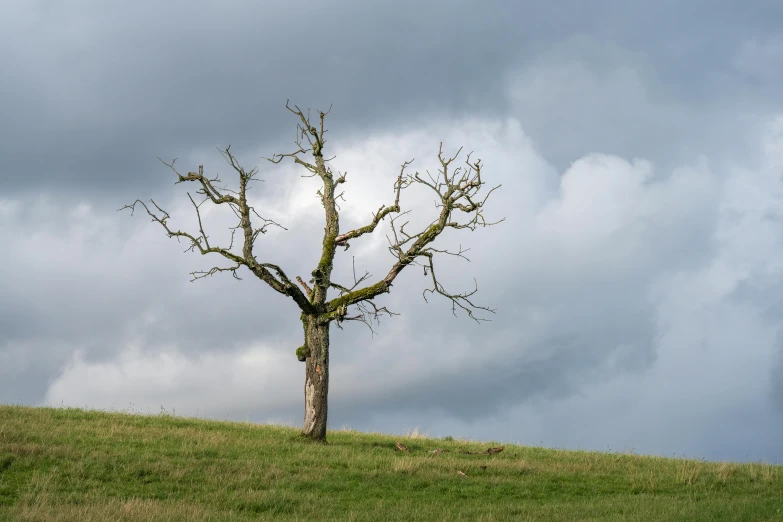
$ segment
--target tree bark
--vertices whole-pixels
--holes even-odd
[[[329,376],[329,331],[330,321],[319,322],[317,316],[306,316],[304,320],[305,324],[305,348],[309,353],[305,360],[306,373],[305,384],[305,410],[303,430],[302,434],[315,441],[326,442],[327,415],[328,405],[327,401]]]

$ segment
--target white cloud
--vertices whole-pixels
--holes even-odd
[[[106,409],[127,408],[137,411],[156,411],[158,407],[184,415],[201,415],[211,417],[221,417],[225,415],[242,416],[250,411],[268,415],[270,411],[278,411],[281,403],[291,402],[301,388],[298,384],[299,368],[295,360],[280,352],[258,344],[235,352],[210,351],[193,356],[185,353],[172,346],[145,346],[143,350],[139,343],[131,343],[115,358],[108,361],[87,361],[80,351],[76,351],[55,382],[49,387],[44,402],[50,405],[64,404]]]

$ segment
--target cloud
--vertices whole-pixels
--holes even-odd
[[[783,169],[782,107],[777,70],[781,13],[768,2],[650,2],[481,3],[405,2],[388,7],[348,0],[324,4],[307,0],[263,7],[240,1],[182,6],[179,1],[118,6],[83,0],[74,5],[45,2],[5,3],[0,9],[0,67],[13,73],[0,86],[0,180],[0,240],[5,246],[0,274],[0,401],[165,408],[253,420],[301,419],[301,366],[292,353],[302,340],[297,308],[243,270],[239,282],[225,275],[190,284],[188,272],[214,267],[217,260],[188,253],[146,217],[115,210],[137,199],[155,198],[178,228],[194,230],[197,225],[184,189],[156,157],[235,181],[213,147],[230,145],[245,166],[259,165],[261,179],[250,193],[256,208],[288,229],[272,229],[258,244],[257,255],[306,278],[318,256],[323,228],[315,184],[292,165],[273,166],[259,157],[290,150],[294,122],[283,106],[285,100],[316,109],[335,104],[328,123],[333,167],[349,174],[341,220],[342,229],[364,225],[380,204],[391,202],[393,182],[402,162],[416,157],[413,169],[434,170],[439,141],[448,152],[464,145],[484,160],[487,182],[504,184],[491,198],[487,217],[507,219],[496,228],[444,237],[442,245],[470,247],[470,260],[441,259],[437,273],[446,287],[460,292],[478,282],[478,302],[498,309],[492,323],[476,325],[454,315],[444,299],[421,299],[428,280],[416,269],[405,271],[384,304],[403,315],[383,322],[375,338],[355,324],[333,332],[331,414],[333,424],[388,431],[416,427],[446,434],[600,448],[607,446],[720,458],[780,460],[781,382],[780,173]],[[340,252],[336,277],[350,282],[353,266],[381,278],[391,263],[383,231]],[[203,214],[211,241],[227,244],[235,217],[223,207]],[[403,196],[413,227],[427,223],[434,203],[425,190]]]
[[[385,322],[374,340],[358,329],[333,332],[331,403],[332,425],[372,426],[380,413],[418,418],[425,410],[443,425],[504,419],[525,439],[549,432],[558,421],[536,404],[548,404],[562,419],[585,417],[576,410],[587,410],[610,427],[624,421],[642,428],[624,430],[616,436],[596,424],[577,437],[549,436],[553,444],[596,444],[607,439],[642,451],[663,451],[666,447],[694,452],[707,447],[705,429],[770,394],[769,368],[776,355],[778,327],[758,308],[735,300],[738,284],[781,274],[779,263],[769,263],[780,236],[762,224],[779,191],[774,172],[779,141],[773,124],[761,151],[767,166],[758,171],[713,169],[706,157],[662,174],[651,161],[592,153],[576,161],[561,176],[541,157],[517,120],[440,121],[430,127],[399,134],[381,133],[336,151],[340,170],[349,172],[345,207],[345,228],[364,223],[372,210],[391,196],[390,185],[401,161],[410,157],[433,158],[427,136],[443,137],[445,143],[469,143],[485,158],[487,178],[504,184],[490,210],[508,219],[499,226],[457,240],[472,246],[472,264],[445,263],[439,273],[450,285],[467,285],[474,274],[480,282],[480,296],[499,310],[494,322],[480,327],[452,318],[446,301],[426,303],[419,297],[425,281],[412,270],[385,301],[403,316]],[[286,344],[269,343],[263,330],[247,329],[249,344],[263,342],[265,349],[201,345],[196,352],[187,329],[170,337],[170,347],[162,351],[150,338],[144,345],[121,350],[109,360],[92,361],[79,354],[46,393],[49,404],[90,402],[89,397],[102,397],[100,406],[133,404],[154,410],[158,404],[184,412],[197,406],[203,415],[224,413],[257,419],[298,419],[300,367],[292,355],[300,333],[292,320]],[[287,248],[270,248],[283,261],[315,257],[317,245],[305,248],[305,238],[319,237],[316,226],[304,222],[319,216],[317,199],[307,197],[313,181],[290,176],[274,213],[291,216]],[[383,243],[376,239],[355,243],[356,266],[380,275],[390,262]],[[235,371],[248,357],[268,358],[281,372]],[[738,429],[712,450],[714,455],[733,457],[727,441],[767,439]],[[691,437],[661,439],[679,420],[702,419],[693,422]],[[140,280],[160,268],[152,265],[177,256],[170,247],[138,272]],[[285,300],[260,287],[258,304]],[[776,445],[759,443],[765,458],[776,458]],[[427,214],[426,194],[413,206],[415,214]],[[134,323],[135,333],[150,332],[151,323]],[[767,424],[770,409],[760,408],[758,422]],[[525,417],[539,419],[526,429]],[[420,168],[431,166],[431,159],[423,159]],[[172,311],[158,310],[163,321]]]
[[[772,81],[779,81],[781,67],[783,63],[783,39],[778,36],[748,39],[741,47],[734,60],[734,64],[737,70],[754,83],[764,85]]]
[[[291,405],[301,388],[293,371],[296,367],[285,354],[256,344],[234,352],[211,351],[194,355],[184,353],[171,346],[145,346],[143,351],[137,343],[128,343],[117,358],[105,362],[85,360],[84,355],[78,350],[63,368],[60,376],[48,389],[45,400],[47,404],[58,405],[62,403],[107,409],[126,409],[143,412],[156,411],[158,406],[181,415],[197,415],[215,418],[229,416],[240,417],[250,409],[270,418],[283,407]]]

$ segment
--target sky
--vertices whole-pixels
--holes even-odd
[[[271,164],[261,158],[292,150],[296,123],[285,101],[329,113],[326,152],[339,172],[348,172],[340,214],[343,231],[367,224],[380,204],[390,204],[400,163],[415,158],[411,169],[435,171],[440,141],[452,153],[461,147],[482,159],[487,185],[503,185],[487,202],[486,217],[506,220],[494,227],[445,235],[437,245],[470,247],[469,259],[435,259],[446,288],[462,292],[478,284],[477,303],[497,310],[481,325],[453,313],[447,299],[421,298],[428,281],[417,268],[406,270],[379,303],[401,315],[383,319],[373,335],[358,322],[331,329],[329,428],[403,434],[414,429],[429,436],[716,460],[783,463],[783,94],[783,5],[778,0],[534,1],[214,1],[61,2],[9,0],[0,11],[0,245],[0,402],[158,413],[302,426],[304,367],[294,355],[303,335],[297,306],[245,271],[240,282],[225,274],[191,283],[190,271],[208,269],[221,260],[192,254],[143,214],[116,211],[132,201],[155,199],[181,230],[198,230],[187,190],[158,159],[176,160],[183,172],[203,168],[236,189],[236,180],[216,149],[228,145],[245,167],[258,166],[261,180],[248,194],[260,214],[283,224],[258,240],[255,256],[303,277],[316,265],[324,223],[317,182],[291,163]],[[384,275],[395,261],[386,246],[387,225],[337,254],[335,278],[348,282],[354,261],[358,272]],[[236,219],[227,209],[203,207],[209,238],[227,244]],[[427,223],[435,210],[429,193],[411,189],[400,202],[415,224]]]

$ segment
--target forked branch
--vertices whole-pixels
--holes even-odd
[[[348,307],[368,302],[382,293],[388,292],[397,276],[409,265],[416,264],[424,267],[425,275],[430,274],[434,286],[423,294],[426,300],[427,292],[439,294],[451,300],[453,312],[460,308],[476,321],[485,320],[474,315],[474,310],[482,310],[494,313],[493,309],[475,304],[471,299],[477,290],[463,293],[451,293],[445,290],[435,276],[434,263],[434,254],[445,254],[465,258],[462,248],[457,252],[434,248],[431,244],[447,229],[471,229],[494,225],[504,220],[490,222],[485,219],[483,209],[489,197],[500,185],[492,188],[482,197],[478,196],[484,185],[481,177],[482,165],[480,160],[473,162],[469,153],[464,165],[451,170],[451,165],[460,154],[461,149],[452,157],[444,157],[442,142],[437,155],[441,165],[438,176],[429,175],[427,180],[417,172],[413,174],[403,174],[410,161],[403,164],[396,186],[396,198],[394,207],[383,207],[374,216],[373,222],[369,225],[338,237],[342,241],[373,231],[381,219],[392,212],[398,213],[390,219],[392,237],[386,237],[389,241],[389,250],[397,260],[385,277],[373,285],[343,293],[327,303],[327,312],[345,315]],[[399,204],[400,189],[416,183],[427,187],[437,194],[436,207],[440,209],[438,217],[419,233],[409,233],[404,230],[407,222],[397,226],[397,220],[408,212],[400,213]],[[426,258],[423,263],[418,260]]]
[[[396,213],[400,213],[400,193],[402,189],[410,185],[409,179],[405,177],[405,169],[415,160],[410,160],[402,164],[400,172],[394,185],[395,195],[394,203],[390,206],[382,205],[377,212],[373,214],[373,218],[370,224],[360,228],[338,235],[335,240],[336,245],[341,246],[346,250],[350,247],[349,240],[360,237],[365,234],[372,233],[383,219],[392,212]],[[337,181],[345,182],[345,174]]]
[[[185,239],[190,242],[186,251],[198,251],[201,255],[218,254],[234,263],[231,267],[214,267],[209,270],[192,272],[193,281],[222,272],[231,272],[235,278],[240,279],[237,272],[243,266],[279,293],[290,296],[304,312],[313,313],[314,309],[306,295],[293,283],[279,266],[269,263],[258,262],[253,252],[256,240],[260,234],[265,234],[270,226],[285,228],[273,220],[262,218],[247,201],[247,192],[250,182],[256,180],[257,168],[247,171],[239,164],[228,146],[221,153],[228,163],[239,176],[239,191],[229,195],[230,189],[215,186],[219,178],[207,178],[203,172],[203,166],[199,166],[199,171],[182,175],[175,168],[175,160],[169,163],[160,160],[178,176],[176,183],[189,182],[197,182],[200,186],[197,192],[206,198],[198,204],[188,192],[188,196],[195,209],[199,231],[198,235],[179,230],[175,230],[169,226],[170,215],[153,200],[149,200],[155,211],[139,199],[119,210],[130,209],[132,216],[137,205],[141,205],[153,221],[162,226],[170,238]],[[200,208],[207,200],[217,205],[227,204],[239,219],[239,225],[232,227],[231,242],[227,248],[211,245],[203,224]],[[241,254],[233,251],[234,236],[237,229],[241,230],[244,238]],[[260,220],[260,224],[254,227],[251,217],[251,212]]]

